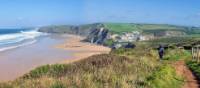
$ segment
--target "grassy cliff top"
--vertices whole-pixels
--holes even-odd
[[[93,24],[88,24],[75,26],[71,25],[66,25],[50,26],[42,27],[41,26],[40,31],[44,32],[61,33],[78,33],[85,32],[85,34],[86,34],[94,29],[98,29],[102,27],[109,30],[111,33],[115,33],[119,34],[125,32],[139,31],[140,32],[149,32],[166,31],[179,31],[184,32],[188,34],[199,34],[200,32],[200,28],[198,27],[194,27],[180,26],[165,24],[145,24],[129,23],[95,23]]]
[[[126,23],[104,23],[104,26],[111,31],[117,33],[126,32],[137,31],[152,30],[182,30],[185,28],[181,26],[170,25],[166,24],[142,24]]]

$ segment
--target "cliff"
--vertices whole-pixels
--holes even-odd
[[[66,33],[69,34],[73,34],[83,36],[88,36],[90,33],[91,32],[96,29],[98,29],[102,27],[102,24],[98,23],[94,24],[82,25],[78,26],[68,25],[52,26],[48,26],[39,28],[39,32],[52,33],[62,34]]]
[[[109,31],[108,30],[108,29],[101,28],[99,29],[95,29],[91,31],[85,40],[85,41],[96,44],[103,44],[106,39],[107,39]]]
[[[179,26],[164,24],[143,24],[123,23],[94,23],[96,24],[91,24],[75,26],[71,25],[51,26],[42,27],[38,30],[41,32],[52,33],[64,34],[62,33],[73,34],[78,35],[86,37],[85,41],[88,42],[98,44],[103,44],[107,46],[110,45],[115,42],[121,42],[119,41],[126,42],[141,41],[146,40],[150,40],[157,39],[165,37],[177,37],[188,35],[192,35],[198,33],[200,33],[200,28],[196,27],[191,27]]]
[[[84,41],[97,44],[103,44],[104,42],[107,38],[109,32],[108,29],[104,29],[104,28],[103,24],[97,23],[95,24],[90,24],[86,25],[74,26],[67,25],[57,26],[52,26],[42,27],[38,30],[41,32],[51,33],[62,34],[73,34],[82,36],[87,37]]]

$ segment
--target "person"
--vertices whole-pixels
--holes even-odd
[[[158,52],[160,60],[162,60],[164,55],[164,48],[161,44],[158,49]]]

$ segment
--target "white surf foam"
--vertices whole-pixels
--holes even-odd
[[[22,42],[22,41],[31,39],[35,39],[35,38],[40,36],[44,34],[40,32],[39,32],[36,30],[31,30],[29,31],[21,31],[20,33],[8,34],[0,35],[0,45],[11,44]]]
[[[14,49],[17,48],[28,45],[32,44],[38,41],[36,40],[32,40],[34,41],[26,42],[24,43],[19,45],[6,47],[0,48],[0,52],[2,52],[8,50]]]
[[[8,34],[6,34],[0,35],[0,52],[8,50],[13,49],[24,46],[32,44],[36,42],[37,41],[36,38],[42,36],[47,34],[45,34],[37,31],[39,30],[35,29],[34,30],[22,31],[18,33]]]

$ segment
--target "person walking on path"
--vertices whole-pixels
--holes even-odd
[[[161,44],[158,49],[158,52],[160,60],[162,60],[164,55],[164,48]]]

